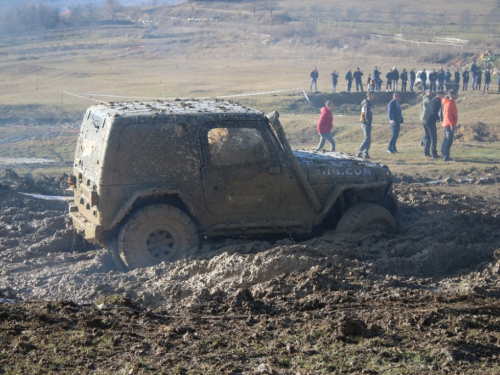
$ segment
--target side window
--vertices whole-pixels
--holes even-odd
[[[208,131],[208,140],[210,156],[212,164],[218,166],[254,163],[262,163],[270,160],[270,153],[267,145],[258,130],[253,128],[214,128]]]

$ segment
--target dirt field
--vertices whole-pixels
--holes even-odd
[[[20,193],[64,194],[65,177],[23,179],[7,168],[0,173],[0,262],[0,322],[1,342],[0,369],[5,373],[17,373],[216,374],[423,373],[497,374],[500,351],[500,248],[500,208],[498,196],[500,169],[493,167],[432,184],[427,177],[396,176],[395,188],[403,207],[398,217],[399,232],[389,239],[372,232],[353,237],[339,237],[329,230],[301,243],[287,238],[251,240],[232,238],[205,243],[199,253],[178,262],[125,273],[117,270],[113,252],[107,249],[84,249],[68,227],[65,203],[37,199]],[[483,199],[494,194],[498,199]]]
[[[143,100],[234,95],[241,103],[266,112],[278,110],[292,147],[310,149],[317,144],[316,124],[321,104],[332,97],[336,104],[334,130],[338,151],[355,154],[362,136],[358,121],[361,93],[330,95],[330,73],[334,68],[342,74],[338,88],[344,88],[344,72],[359,65],[368,75],[376,64],[385,72],[393,66],[412,68],[464,67],[487,48],[494,50],[499,39],[485,35],[481,20],[497,9],[491,1],[485,3],[471,35],[458,30],[460,12],[471,9],[470,3],[436,4],[427,0],[407,9],[404,30],[394,23],[386,2],[371,4],[353,31],[346,20],[338,27],[325,16],[315,24],[310,8],[318,2],[280,2],[279,12],[301,20],[288,24],[271,23],[268,12],[261,10],[254,16],[248,4],[190,3],[161,7],[133,8],[124,17],[154,21],[154,26],[83,28],[76,34],[50,31],[0,41],[0,374],[297,374],[500,374],[500,130],[498,120],[500,97],[496,92],[460,92],[458,103],[460,121],[450,163],[424,158],[420,143],[419,95],[405,95],[403,107],[405,120],[398,143],[399,155],[387,155],[386,148],[389,133],[385,111],[389,93],[376,94],[371,160],[388,165],[394,175],[394,187],[401,204],[397,233],[388,238],[375,231],[340,237],[329,227],[302,241],[284,237],[214,239],[203,243],[201,250],[178,262],[124,272],[113,250],[85,245],[68,223],[66,201],[45,200],[29,194],[67,197],[66,180],[71,171],[79,123],[86,107],[100,100]],[[432,42],[435,37],[468,38],[464,47],[423,45],[417,48],[371,33],[392,35],[401,32],[410,39]],[[307,102],[300,88],[309,89],[309,71],[316,64],[320,72],[317,92]],[[434,17],[419,31],[409,24],[422,8]],[[368,17],[378,4],[387,20],[378,24]],[[218,18],[217,22],[191,23],[187,17]],[[357,0],[340,8],[358,6],[365,10],[366,3]],[[267,95],[237,96],[264,91]],[[333,4],[323,3],[327,12]],[[436,24],[446,18],[448,25]]]

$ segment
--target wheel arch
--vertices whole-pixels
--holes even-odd
[[[168,204],[180,209],[190,216],[198,229],[202,226],[200,222],[198,213],[194,205],[180,190],[149,189],[134,193],[126,202],[114,217],[110,226],[111,230],[116,231],[126,219],[137,210],[144,206],[157,203],[160,204]]]

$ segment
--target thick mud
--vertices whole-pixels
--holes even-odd
[[[97,369],[114,373],[325,373],[378,373],[383,368],[403,363],[411,369],[415,360],[404,356],[405,350],[422,356],[418,366],[439,373],[458,368],[464,373],[482,368],[495,368],[500,350],[499,299],[500,295],[500,200],[482,197],[498,197],[500,172],[494,168],[436,182],[424,176],[395,176],[395,189],[402,205],[397,220],[399,232],[389,237],[374,231],[352,235],[339,235],[328,229],[305,241],[283,238],[252,239],[232,238],[206,241],[200,250],[177,262],[123,273],[113,249],[85,248],[70,226],[66,216],[67,203],[37,199],[20,193],[63,195],[66,176],[54,178],[21,179],[11,169],[0,172],[0,299],[0,327],[18,327],[11,344],[2,343],[8,352],[44,356],[40,343],[25,344],[63,324],[71,331],[80,326],[82,335],[72,349],[66,349],[62,362],[81,356],[81,340],[91,343],[109,333],[113,344],[104,355],[98,344],[89,361],[79,361],[77,368],[90,373]],[[350,343],[365,354],[317,363],[307,372],[308,358],[336,351]],[[480,330],[485,336],[465,340],[471,327]],[[4,358],[0,363],[5,372],[13,371],[15,365]],[[258,351],[258,344],[265,355],[249,358],[246,350]],[[49,370],[71,373],[63,363]],[[163,366],[179,365],[178,372],[166,371]],[[104,360],[109,355],[118,357],[117,361]],[[20,334],[22,327],[33,334]],[[380,363],[371,363],[371,357],[378,358]],[[361,339],[368,348],[360,350]],[[198,363],[186,357],[198,356]],[[295,356],[301,359],[295,363],[289,359]]]

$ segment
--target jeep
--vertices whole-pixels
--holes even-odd
[[[229,101],[211,100],[177,100],[171,101],[109,103],[90,106],[84,115],[76,150],[73,173],[68,181],[74,192],[74,201],[70,203],[69,210],[74,227],[88,241],[105,245],[115,243],[121,259],[129,269],[180,259],[190,250],[200,246],[200,239],[216,236],[252,235],[283,233],[291,236],[308,235],[321,224],[330,225],[340,232],[354,232],[374,224],[388,233],[396,230],[395,214],[398,202],[391,193],[392,175],[387,167],[341,153],[325,152],[293,151],[286,138],[277,111],[265,116],[262,112]]]

